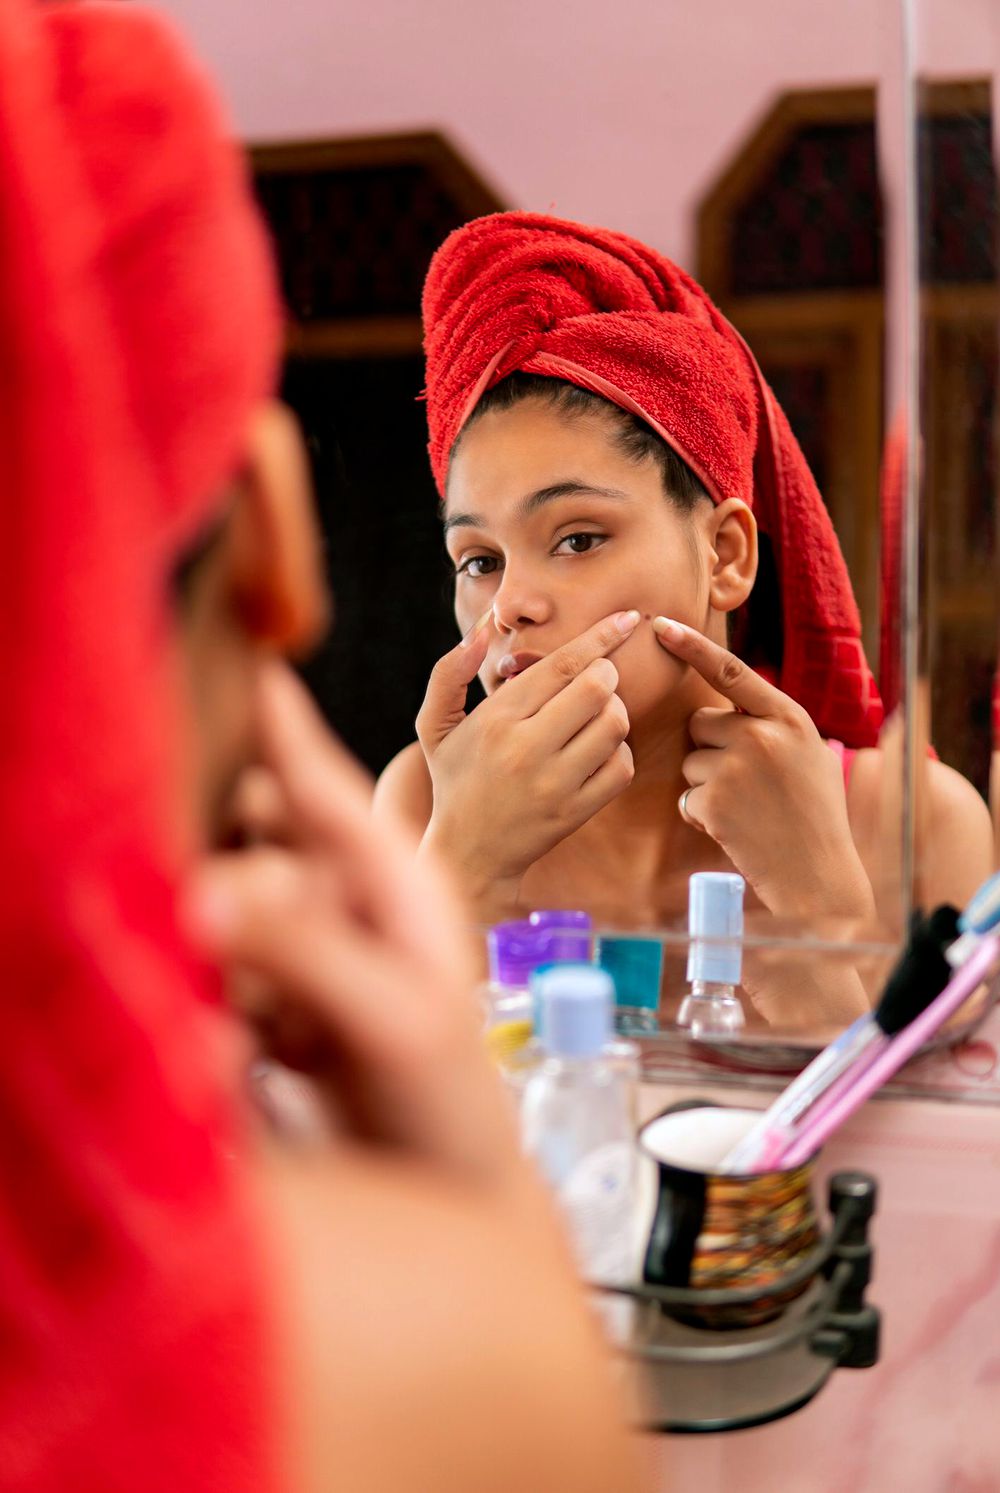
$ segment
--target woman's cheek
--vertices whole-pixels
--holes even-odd
[[[644,618],[633,636],[611,656],[619,672],[619,683],[617,691],[632,719],[638,719],[661,704],[679,684],[684,670],[682,664],[662,648],[652,631],[651,624]]]

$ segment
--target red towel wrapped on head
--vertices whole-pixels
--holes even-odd
[[[237,153],[205,81],[163,23],[129,4],[44,5],[0,0],[0,464],[2,479],[0,678],[0,836],[5,864],[0,923],[0,1482],[6,1493],[175,1489],[263,1493],[274,1485],[273,1431],[256,1254],[229,1147],[233,1126],[209,1034],[206,978],[187,951],[175,921],[176,886],[194,837],[182,786],[186,750],[169,577],[182,545],[213,519],[243,452],[252,410],[272,388],[279,348],[278,305],[269,257]]]
[[[537,214],[502,213],[475,220],[454,232],[437,252],[428,273],[423,302],[431,462],[442,495],[454,443],[483,392],[516,371],[561,379],[593,391],[643,419],[690,465],[715,501],[738,496],[750,505],[773,551],[780,596],[772,596],[759,584],[750,602],[748,636],[770,641],[748,659],[807,709],[821,732],[856,748],[876,743],[883,710],[861,646],[859,617],[844,561],[825,507],[790,427],[742,338],[692,279],[664,256],[623,235]]]

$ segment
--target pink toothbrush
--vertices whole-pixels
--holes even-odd
[[[990,935],[959,969],[939,996],[915,1019],[883,1047],[859,1076],[853,1072],[843,1076],[852,1080],[817,1119],[810,1115],[783,1152],[779,1164],[784,1169],[800,1165],[810,1158],[827,1137],[849,1118],[873,1092],[886,1082],[958,1008],[978,986],[994,966],[1000,953],[1000,938]]]

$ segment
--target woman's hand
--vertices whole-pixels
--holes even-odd
[[[509,681],[466,717],[466,689],[484,662],[488,645],[490,615],[435,666],[417,722],[417,732],[433,784],[433,812],[425,839],[451,863],[469,894],[481,904],[516,899],[517,885],[530,866],[620,794],[633,779],[633,761],[625,739],[629,729],[628,713],[616,691],[619,675],[608,656],[634,631],[640,613],[627,611],[607,618]]]
[[[806,711],[735,656],[694,630],[664,617],[652,623],[660,643],[674,656],[690,666],[731,706],[699,708],[692,716],[688,726],[694,748],[683,761],[683,774],[690,787],[682,801],[686,818],[716,840],[771,913],[785,918],[819,917],[864,922],[875,916],[872,889],[851,836],[841,764],[823,741]]]
[[[281,840],[209,859],[188,893],[188,922],[197,940],[238,981],[265,992],[269,1010],[253,1014],[281,1039],[278,1056],[298,1059],[325,1093],[341,1140],[422,1154],[440,1165],[485,1171],[516,1164],[516,1143],[504,1096],[485,1055],[474,996],[474,965],[455,908],[433,864],[416,865],[415,844],[401,827],[371,821],[369,779],[326,729],[304,689],[284,666],[273,664],[261,682],[259,717],[264,763],[271,773],[268,798],[280,804]]]
[[[188,925],[200,944],[230,971],[251,971],[311,1034],[312,1076],[324,1086],[335,1122],[330,1138],[307,1148],[270,1144],[256,1156],[261,1258],[268,1268],[269,1362],[274,1367],[276,1436],[283,1484],[306,1493],[338,1489],[434,1488],[439,1493],[504,1493],[531,1467],[538,1486],[576,1493],[637,1493],[639,1482],[621,1400],[548,1197],[518,1147],[511,1103],[485,1054],[470,958],[455,908],[432,863],[417,861],[414,841],[392,823],[371,821],[369,780],[326,730],[301,686],[286,670],[273,665],[260,693],[263,756],[274,777],[260,806],[266,833],[278,826],[283,841],[213,858],[188,892]]]

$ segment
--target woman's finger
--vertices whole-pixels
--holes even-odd
[[[227,811],[221,844],[231,849],[257,844],[289,844],[295,838],[288,803],[274,772],[262,766],[257,765],[246,768],[240,776]]]
[[[688,726],[689,735],[696,746],[721,748],[731,745],[739,736],[745,718],[737,711],[729,707],[703,707],[693,712],[689,719]]]
[[[535,714],[581,676],[597,660],[613,653],[634,631],[640,619],[640,613],[636,610],[614,614],[605,618],[582,634],[556,650],[504,685],[495,699],[503,700],[505,712],[515,711],[518,717],[525,719]]]
[[[674,656],[693,667],[710,686],[746,713],[762,718],[784,714],[788,707],[788,697],[765,680],[734,654],[716,644],[695,629],[665,617],[658,617],[653,620],[653,630],[660,643]]]
[[[492,628],[489,624],[493,616],[492,606],[468,632],[459,644],[437,661],[432,670],[423,702],[416,721],[418,739],[427,754],[432,755],[446,737],[465,719],[468,688],[482,666],[487,655]]]
[[[312,812],[318,805],[321,819],[325,804],[325,774],[335,768],[340,789],[336,802],[336,819],[362,820],[367,814],[372,792],[372,779],[329,730],[303,684],[284,663],[274,661],[262,667],[258,687],[258,719],[265,758],[277,775],[284,791],[294,796],[293,808],[306,804]]]
[[[364,771],[328,730],[304,687],[283,664],[274,663],[262,671],[258,697],[263,752],[274,771],[303,842],[335,863],[350,869],[356,898],[367,906],[371,920],[390,925],[407,902],[406,891],[410,878],[410,860],[398,842],[405,832],[384,822],[374,829],[370,808],[371,782]]]
[[[692,788],[701,786],[708,782],[719,766],[719,749],[703,748],[688,754],[682,762],[682,773],[687,784]]]
[[[704,822],[699,813],[699,802],[704,793],[704,785],[697,785],[686,788],[678,800],[678,810],[682,818],[694,828],[702,832],[707,833]]]
[[[370,811],[370,779],[328,730],[304,688],[284,665],[271,664],[261,682],[260,713],[264,749],[287,798],[291,812],[304,838],[349,873],[355,902],[364,906],[372,924],[422,957],[438,959],[441,937],[454,939],[455,957],[460,959],[465,946],[451,902],[434,868],[422,860],[418,876],[414,864],[415,839],[406,827],[384,818],[375,823]]]
[[[592,720],[568,743],[560,754],[561,767],[565,770],[567,778],[575,786],[579,786],[596,772],[626,739],[630,725],[625,705],[617,695],[612,695],[602,711]]]
[[[559,751],[575,738],[592,722],[599,718],[614,696],[618,683],[618,672],[611,659],[599,658],[591,663],[582,674],[539,710],[530,724],[531,738],[539,755],[545,759]]]
[[[619,796],[630,784],[634,777],[634,763],[630,747],[624,741],[615,750],[603,765],[586,780],[577,796],[576,803],[580,823],[585,822]]]
[[[433,980],[406,955],[398,956],[379,935],[327,903],[308,883],[311,873],[292,857],[274,849],[222,858],[204,870],[190,890],[186,923],[200,945],[227,964],[251,969],[279,989],[283,1003],[313,1017],[326,1042],[328,1072],[340,1113],[348,1127],[369,1139],[379,1139],[481,1170],[509,1153],[509,1136],[503,1122],[505,1105],[478,1038],[478,1013],[467,987],[448,993],[440,965]],[[482,1136],[496,1135],[496,1151],[483,1151]]]
[[[201,869],[189,889],[185,910],[186,924],[206,951],[231,966],[249,968],[278,991],[312,1010],[333,1037],[353,1048],[392,1052],[413,1026],[428,1018],[423,1006],[426,992],[410,979],[391,990],[383,972],[401,962],[378,932],[369,928],[327,892],[326,879],[297,855],[271,848],[215,858]],[[441,1005],[452,1006],[447,989],[440,992]],[[468,998],[469,1020],[474,1003]]]

